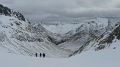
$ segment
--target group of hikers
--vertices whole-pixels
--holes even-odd
[[[38,56],[41,57],[45,58],[46,54],[45,56],[45,53],[39,53],[41,54],[35,53],[35,56],[38,57]]]

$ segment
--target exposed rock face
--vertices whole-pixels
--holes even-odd
[[[23,15],[21,13],[17,12],[16,12],[12,10],[7,7],[4,6],[0,4],[0,14],[3,15],[10,16],[14,16],[18,18],[20,20],[26,21],[25,20],[25,19]]]

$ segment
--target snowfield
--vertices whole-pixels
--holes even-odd
[[[111,46],[108,48],[100,51],[94,52],[96,51],[90,51],[84,52],[78,55],[74,56],[70,58],[47,58],[33,57],[18,55],[7,53],[0,51],[0,66],[3,67],[119,67],[120,65],[120,44],[119,46],[120,41],[115,40],[117,41],[113,43],[112,46]],[[114,49],[112,48],[117,47]]]
[[[70,58],[64,58],[60,59],[56,58],[58,59],[54,58],[39,58],[23,56],[10,54],[6,53],[1,53],[0,51],[0,66],[3,67],[119,67],[120,65],[120,47],[115,48],[117,49],[112,49],[112,46],[111,48],[96,52],[94,51],[90,51],[84,52],[78,55],[74,56]],[[119,43],[115,43],[116,45]]]

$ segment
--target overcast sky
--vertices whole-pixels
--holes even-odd
[[[12,7],[10,8],[15,9],[23,13],[24,15],[25,13],[25,16],[31,17],[40,16],[44,16],[55,15],[59,16],[74,17],[89,16],[120,16],[120,0],[0,0],[0,4],[1,3],[8,6],[8,7]]]

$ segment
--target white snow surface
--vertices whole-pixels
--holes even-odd
[[[117,42],[113,43],[111,47],[104,50],[99,51],[95,52],[96,51],[90,51],[84,52],[78,55],[74,56],[70,58],[64,58],[60,59],[62,58],[59,59],[57,58],[58,59],[54,58],[55,59],[51,58],[39,58],[31,57],[16,55],[6,53],[2,53],[0,50],[0,66],[3,67],[120,67],[120,44],[119,46],[120,41],[115,41]],[[113,49],[113,47],[118,47],[115,49]]]
[[[103,26],[101,27],[106,27],[107,25],[108,19],[106,18],[93,18],[88,20],[87,18],[86,21],[84,21],[77,23],[61,23],[55,24],[51,25],[53,24],[50,25],[42,24],[43,27],[50,31],[54,33],[60,34],[64,34],[72,30],[75,30],[83,24],[87,23],[91,21],[93,21],[97,23],[97,24]]]
[[[48,30],[54,33],[60,34],[64,34],[70,31],[71,30],[73,30],[77,28],[82,24],[78,23],[80,24],[71,24],[67,23],[69,24],[64,24],[52,25],[43,25],[43,27],[44,27]]]
[[[38,48],[42,51],[41,49],[43,48],[41,47],[47,48],[47,47],[54,50],[43,50],[44,51],[49,51],[46,53],[55,52],[52,54],[56,54],[59,58],[56,57],[57,56],[52,56],[50,53],[50,55],[55,58],[48,58],[50,57],[43,58],[30,56],[26,55],[28,56],[18,55],[20,54],[7,53],[8,51],[4,49],[6,48],[0,47],[0,66],[3,67],[120,67],[120,44],[119,46],[120,41],[116,40],[114,40],[114,41],[109,48],[103,49],[105,50],[98,51],[96,52],[91,50],[83,52],[81,54],[74,56],[73,56],[69,58],[60,58],[61,57],[66,57],[64,56],[69,55],[65,52],[67,51],[63,52],[62,49],[60,51],[57,49],[61,49],[59,48],[58,47],[51,45],[46,45],[46,43],[34,43],[22,42],[25,43],[21,45],[28,47],[26,48],[29,48],[31,46],[36,45],[37,49]],[[25,24],[25,25],[21,26],[23,27],[27,25],[25,22],[20,21],[17,19],[12,17],[0,16],[0,25],[1,23],[0,31],[8,30],[6,32],[6,33],[8,37],[10,36],[9,31],[13,29],[3,28],[2,27],[2,26],[9,27],[10,23],[9,20],[11,19],[15,19],[11,21],[11,23],[15,20],[21,22]],[[75,28],[79,26],[77,25],[73,26],[72,25],[68,25],[68,26],[64,26],[64,28],[67,27],[65,31],[63,32],[62,30],[62,34],[63,33],[67,32],[66,31],[66,30],[69,31],[68,29],[73,29],[72,27],[74,27]],[[9,45],[8,47],[7,45],[7,47],[12,49],[13,47]],[[34,50],[36,53],[36,51],[37,50],[33,49],[32,50],[34,54]],[[14,26],[12,27],[15,29],[18,27]],[[58,33],[58,31],[56,32],[55,30],[55,33]],[[16,41],[19,43],[22,43],[18,41]],[[37,46],[37,45],[42,46],[40,47]],[[63,30],[62,28],[58,28],[60,29]],[[117,47],[114,49],[112,48]],[[56,29],[57,29],[57,28],[53,28]],[[11,38],[10,40],[12,41]],[[70,28],[69,26],[71,26]],[[52,29],[51,27],[50,29]],[[8,43],[7,41],[6,43]],[[21,48],[20,46],[19,48]],[[40,52],[39,50],[38,52]]]
[[[24,41],[20,41],[17,39],[13,37],[16,36],[24,35],[22,34],[25,33],[32,37],[36,37],[38,34],[34,33],[32,33],[26,30],[26,26],[27,28],[29,24],[26,22],[19,20],[16,18],[8,16],[1,15],[0,18],[0,35],[4,35],[2,36],[0,36],[0,51],[1,49],[6,51],[3,52],[9,52],[22,55],[35,56],[35,53],[45,53],[46,55],[46,57],[56,58],[57,57],[68,57],[68,54],[69,56],[72,52],[73,51],[65,50],[57,46],[50,42],[45,38],[44,39],[44,35],[39,34],[41,36],[37,36],[37,37],[39,37],[43,39],[43,42],[37,42],[33,41],[35,42]],[[17,25],[14,23],[18,23],[21,22],[21,25]],[[22,31],[22,33],[20,32],[16,33],[16,31]],[[41,32],[42,34],[44,33],[42,32]],[[26,36],[25,34],[24,36]],[[14,25],[11,25],[12,24]]]

